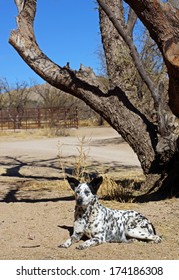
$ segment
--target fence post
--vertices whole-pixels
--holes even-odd
[[[41,114],[40,109],[41,108],[37,108],[37,112],[38,124],[38,128],[41,128],[41,118],[40,120],[41,115],[40,112]]]
[[[75,113],[76,111],[75,118],[76,124],[76,128],[80,127],[79,126],[78,112],[78,108],[76,107]]]
[[[4,123],[2,113],[2,109],[1,112],[1,129],[3,132],[3,125]]]

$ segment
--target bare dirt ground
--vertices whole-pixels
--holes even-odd
[[[77,259],[179,259],[179,206],[178,199],[159,201],[144,203],[120,203],[116,201],[100,200],[104,205],[116,209],[133,209],[142,213],[148,217],[154,224],[158,234],[163,236],[163,240],[160,244],[156,244],[141,242],[137,242],[130,244],[105,244],[82,251],[77,250],[74,245],[68,249],[64,249],[58,248],[58,245],[64,242],[72,231],[73,225],[74,200],[72,191],[64,180],[65,174],[72,174],[80,149],[81,137],[85,136],[83,147],[86,157],[86,165],[87,172],[93,173],[108,174],[116,179],[123,176],[130,179],[136,176],[140,178],[142,174],[138,160],[136,156],[127,144],[120,139],[115,131],[108,127],[106,128],[86,128],[71,131],[69,137],[55,137],[57,138],[36,137],[32,134],[22,138],[18,136],[14,137],[1,136],[0,141],[0,234],[1,242],[0,259]]]

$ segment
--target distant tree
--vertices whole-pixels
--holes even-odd
[[[72,96],[67,96],[66,93],[48,84],[43,84],[45,85],[37,85],[32,88],[32,91],[34,91],[38,97],[38,100],[40,107],[49,108],[54,108],[58,109],[59,108],[71,106],[75,106],[75,105],[77,102],[76,98]]]
[[[1,89],[3,93],[2,97],[3,101],[3,107],[7,109],[9,116],[14,123],[17,127],[15,128],[20,128],[21,124],[21,121],[24,114],[24,110],[30,100],[29,92],[30,92],[27,82],[19,82],[17,81],[14,85],[10,85],[6,79],[2,79],[1,82]]]
[[[102,77],[107,79],[108,74],[107,73],[107,68],[105,56],[104,51],[101,45],[99,45],[97,50],[96,53],[99,63],[98,71],[98,75]]]
[[[130,6],[126,17],[122,0],[98,0],[99,8],[100,28],[106,61],[109,84],[108,89],[90,68],[80,67],[79,71],[72,70],[69,66],[61,67],[50,60],[40,49],[36,42],[33,26],[36,10],[36,0],[26,0],[23,7],[16,1],[19,14],[17,18],[18,29],[11,32],[10,42],[29,66],[46,81],[57,88],[81,99],[106,120],[129,144],[137,155],[146,178],[144,189],[148,194],[155,191],[159,198],[178,194],[178,184],[179,176],[178,171],[179,165],[178,142],[178,121],[175,116],[179,117],[179,27],[179,12],[176,0],[165,3],[159,0],[124,0]],[[133,30],[138,16],[149,32],[150,36],[156,44],[163,58],[166,68],[169,86],[165,90],[165,79],[149,75],[150,71],[144,67],[143,62],[136,48],[133,38]],[[142,94],[138,94],[139,87],[136,83],[136,75],[139,75],[145,85],[146,91],[142,85]]]
[[[3,80],[0,79],[0,111],[5,105],[4,97],[3,92],[4,94]]]
[[[4,79],[4,93],[6,94],[5,99],[6,97],[6,106],[10,107],[11,108],[15,108],[18,110],[16,111],[23,109],[27,104],[29,100],[29,90],[27,82],[18,82],[18,81],[13,85],[11,86],[6,79],[5,81]]]

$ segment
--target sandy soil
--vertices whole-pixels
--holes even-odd
[[[70,137],[66,137],[34,139],[33,135],[29,139],[9,138],[1,137],[0,146],[1,161],[0,168],[0,230],[1,242],[0,259],[179,259],[179,206],[178,199],[175,199],[138,204],[130,203],[121,203],[114,201],[108,201],[100,200],[104,205],[116,209],[133,209],[142,213],[148,217],[154,224],[158,234],[163,236],[163,240],[160,244],[156,244],[141,242],[137,242],[130,244],[104,244],[96,247],[81,251],[77,250],[74,245],[68,249],[61,249],[57,246],[64,242],[72,231],[73,225],[74,200],[72,191],[63,180],[64,174],[70,174],[72,173],[76,157],[79,153],[79,137],[85,136],[85,143],[83,148],[87,155],[88,171],[92,173],[95,172],[112,174],[116,179],[119,174],[128,171],[128,174],[136,173],[141,174],[139,163],[136,156],[127,144],[123,142],[111,128],[100,129],[90,128],[76,131],[72,131]]]

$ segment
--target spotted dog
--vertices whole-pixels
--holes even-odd
[[[129,210],[114,210],[107,208],[100,204],[96,194],[102,182],[103,178],[99,177],[94,179],[89,183],[81,183],[74,178],[67,177],[68,182],[75,193],[75,197],[76,201],[75,211],[74,230],[72,236],[63,244],[58,247],[62,248],[66,248],[70,247],[74,243],[79,242],[83,235],[87,236],[89,239],[82,244],[80,244],[76,249],[83,249],[87,248],[91,246],[95,246],[107,242],[128,242],[134,239],[150,241],[157,243],[161,241],[161,237],[157,236],[154,228],[150,221],[145,217],[141,214],[137,212]]]

